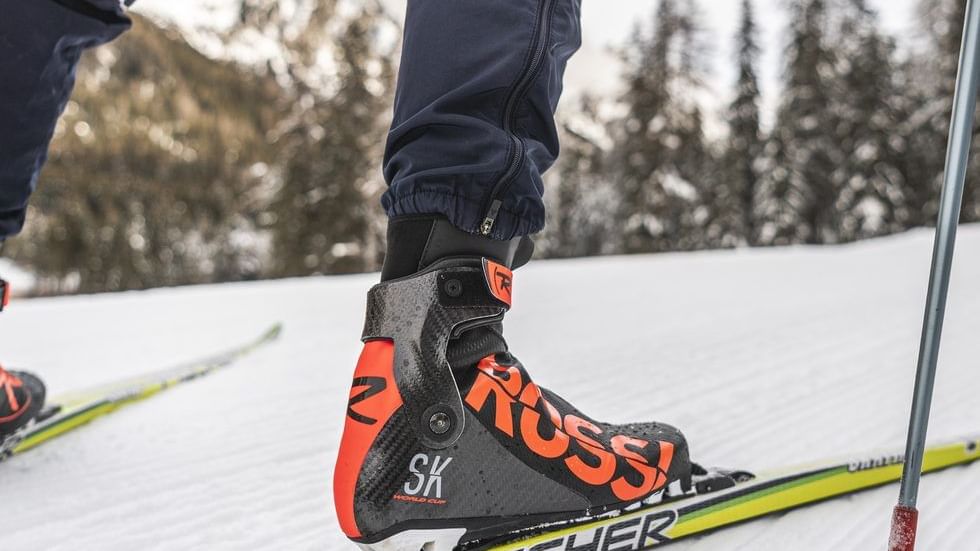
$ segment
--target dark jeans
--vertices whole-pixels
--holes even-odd
[[[0,124],[0,241],[19,232],[23,225],[28,199],[35,187],[58,118],[66,105],[74,84],[75,70],[79,57],[84,49],[107,42],[129,28],[130,22],[116,0],[0,0]]]
[[[502,239],[538,232],[544,225],[542,173],[550,167],[558,153],[558,139],[553,115],[560,95],[565,64],[580,44],[580,0],[409,0],[403,51],[392,125],[384,157],[384,172],[390,186],[382,201],[388,215],[445,214],[458,228]],[[63,110],[72,89],[77,61],[82,50],[114,39],[130,25],[116,0],[0,0],[0,149],[0,239],[16,234],[22,228],[27,201],[35,186],[57,118]]]

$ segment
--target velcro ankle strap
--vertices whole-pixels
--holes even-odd
[[[512,272],[504,266],[488,259],[482,258],[482,268],[468,267],[457,267],[439,270],[437,279],[439,300],[441,305],[448,308],[485,307],[510,309],[512,302],[512,293],[513,279]]]
[[[454,264],[450,262],[407,278],[386,281],[374,287],[368,294],[367,313],[363,335],[364,340],[386,339],[394,342],[394,376],[408,416],[421,442],[431,449],[443,449],[452,445],[461,436],[465,417],[462,400],[446,355],[450,339],[469,329],[500,322],[511,301],[512,276],[506,267],[485,259],[464,259]],[[430,420],[437,414],[448,419],[448,429],[437,433],[431,429]]]

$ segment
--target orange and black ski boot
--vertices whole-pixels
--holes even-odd
[[[45,399],[45,388],[41,380],[30,373],[15,371],[7,371],[0,365],[0,444],[7,437],[26,425],[42,411]],[[8,305],[10,294],[10,285],[0,277],[0,313]]]
[[[42,410],[45,398],[45,387],[40,379],[29,373],[18,371],[8,371],[0,367],[0,442],[33,420]]]
[[[344,431],[334,476],[334,498],[340,524],[347,536],[365,550],[444,551],[481,548],[493,542],[583,522],[691,491],[692,468],[685,439],[677,429],[662,423],[607,424],[588,417],[554,393],[535,384],[524,366],[509,352],[501,330],[504,313],[512,306],[513,269],[530,260],[531,240],[494,241],[457,230],[441,217],[393,218],[388,231],[389,247],[381,283],[369,291],[363,351],[355,370]]]
[[[10,286],[6,280],[0,278],[0,313],[8,306],[10,298],[11,292]]]

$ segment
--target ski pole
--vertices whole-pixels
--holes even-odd
[[[969,158],[976,105],[980,54],[980,0],[968,0],[966,18],[960,55],[952,116],[926,306],[919,351],[915,385],[899,501],[894,510],[888,551],[914,551],[918,512],[916,508],[926,435],[933,391],[958,221],[960,215],[964,185]]]

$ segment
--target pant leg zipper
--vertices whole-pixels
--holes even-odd
[[[541,66],[548,43],[546,36],[550,30],[553,6],[556,0],[541,0],[539,23],[532,38],[532,55],[516,84],[513,88],[505,106],[503,124],[503,128],[510,136],[513,142],[513,152],[506,171],[491,190],[489,203],[479,230],[482,235],[489,236],[499,213],[502,202],[500,198],[515,178],[526,156],[526,147],[523,140],[514,132],[516,104],[523,98]]]

